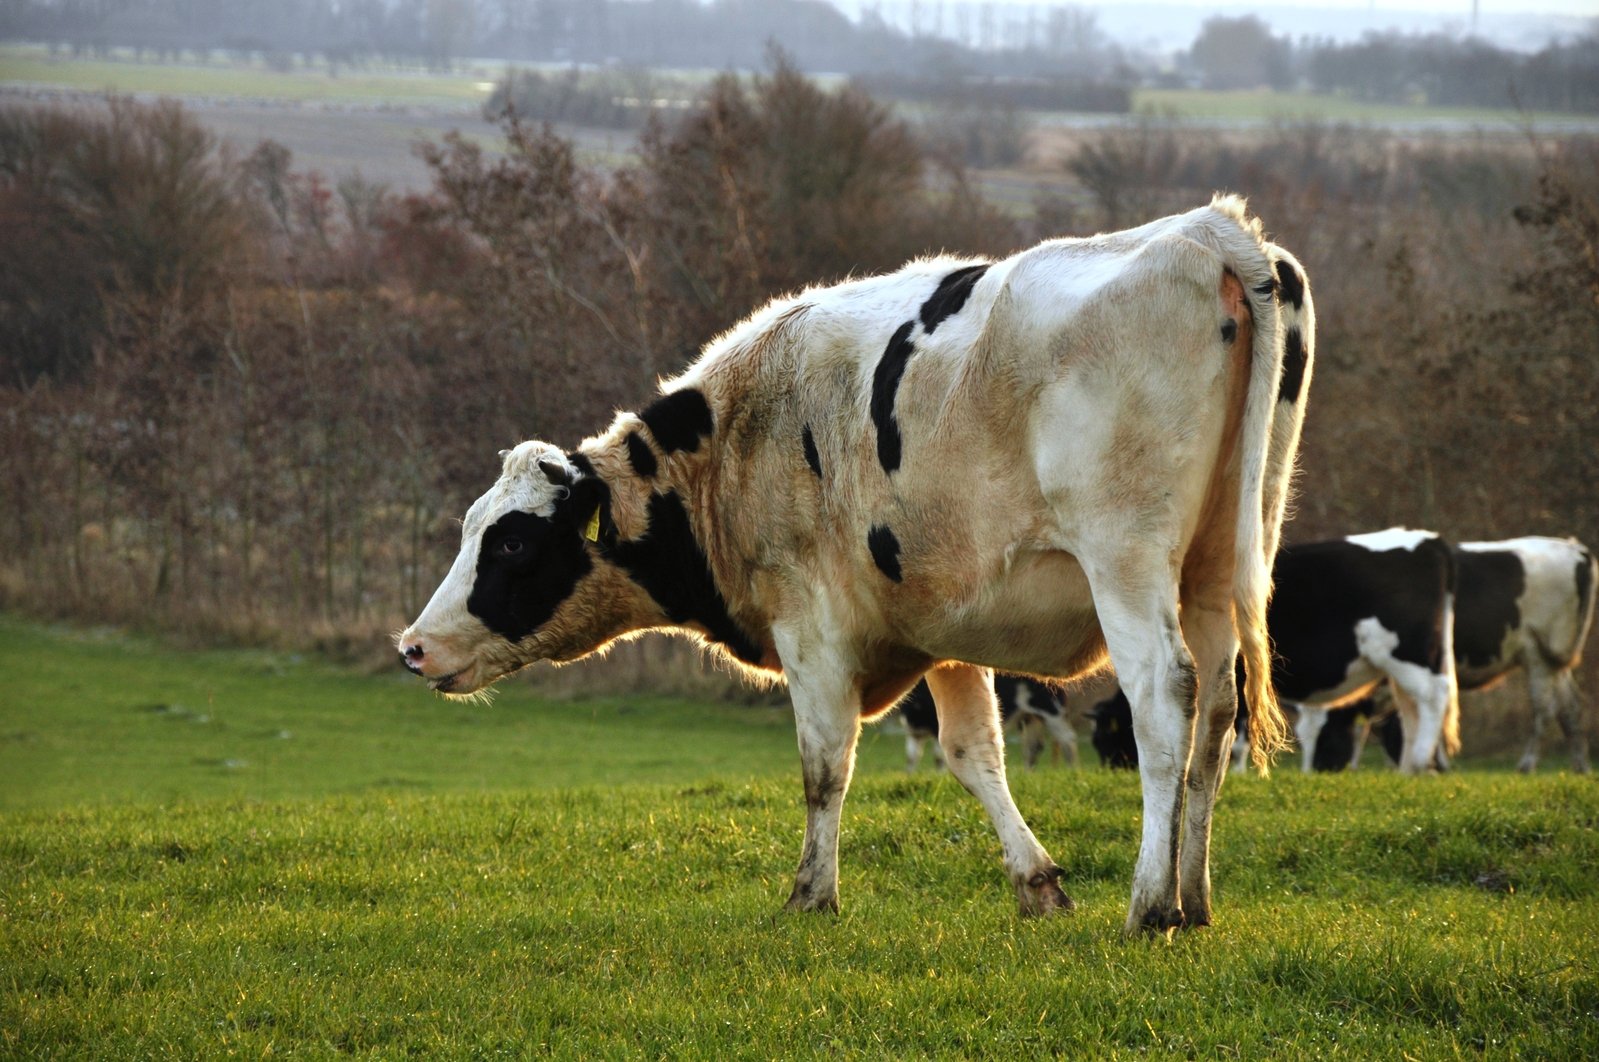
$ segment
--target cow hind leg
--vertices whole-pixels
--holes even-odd
[[[1554,675],[1553,683],[1559,703],[1558,719],[1570,750],[1572,768],[1575,773],[1587,773],[1590,769],[1587,731],[1582,724],[1582,714],[1583,704],[1580,691],[1573,671],[1569,668]]]
[[[1328,713],[1326,709],[1303,704],[1299,704],[1297,718],[1295,725],[1295,738],[1300,747],[1302,763],[1302,773],[1309,774],[1314,771],[1314,755],[1318,739],[1327,721]]]
[[[1166,564],[1147,555],[1143,565],[1123,551],[1103,568],[1084,560],[1107,647],[1131,707],[1143,799],[1142,836],[1125,930],[1130,935],[1142,932],[1163,933],[1184,923],[1178,892],[1178,863],[1185,789],[1194,737],[1198,685],[1196,667],[1182,636],[1175,591],[1177,581]]]
[[[1440,764],[1439,756],[1448,754],[1443,741],[1448,714],[1454,707],[1454,692],[1451,688],[1451,675],[1432,672],[1420,666],[1391,660],[1388,664],[1388,673],[1398,691],[1412,703],[1412,715],[1402,715],[1406,730],[1405,752],[1400,764],[1401,771],[1410,774],[1427,773]]]
[[[939,718],[939,739],[947,768],[983,805],[1001,841],[1005,868],[1015,890],[1021,915],[1032,916],[1071,910],[1074,905],[1057,884],[1062,872],[1028,828],[1010,794],[1005,773],[1004,750],[990,672],[963,664],[933,670],[926,676]]]
[[[1186,785],[1186,815],[1180,854],[1180,898],[1184,924],[1191,927],[1211,924],[1209,853],[1214,807],[1227,771],[1229,754],[1235,738],[1237,695],[1234,662],[1239,648],[1230,607],[1202,608],[1190,603],[1183,612],[1183,633],[1196,661],[1198,682],[1194,745]]]

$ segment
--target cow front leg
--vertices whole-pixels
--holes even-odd
[[[793,911],[838,911],[838,846],[842,806],[852,775],[859,728],[859,700],[846,669],[837,665],[835,654],[815,651],[803,652],[790,640],[784,660],[794,711],[806,802],[806,825],[800,862],[786,909]],[[785,639],[779,634],[779,653],[784,654]],[[816,659],[819,664],[789,663]]]
[[[991,671],[964,665],[953,665],[929,672],[926,678],[936,706],[945,764],[966,789],[981,801],[1001,841],[1005,868],[1014,888],[1022,916],[1033,916],[1072,910],[1074,904],[1057,883],[1062,873],[1023,820],[1008,788],[997,704],[994,699]]]

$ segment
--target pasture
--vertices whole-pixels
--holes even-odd
[[[1017,771],[1011,780],[1024,814],[1063,866],[1078,912],[1052,921],[1019,921],[981,808],[945,774],[904,775],[897,734],[869,733],[843,819],[841,917],[781,915],[804,818],[792,728],[784,711],[644,698],[550,701],[515,683],[490,705],[446,703],[393,676],[367,676],[277,654],[185,650],[120,634],[47,628],[0,616],[0,654],[9,678],[0,713],[0,1047],[5,1057],[396,1054],[721,1057],[1142,1055],[1446,1057],[1467,1054],[1591,1057],[1598,1053],[1599,789],[1593,779],[1548,770],[1530,778],[1470,766],[1446,777],[1405,779],[1385,770],[1304,779],[1285,765],[1269,779],[1232,777],[1222,794],[1214,856],[1218,925],[1162,943],[1118,938],[1140,821],[1136,778],[1097,769]]]

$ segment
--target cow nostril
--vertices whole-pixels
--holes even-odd
[[[404,648],[403,654],[406,659],[412,661],[417,661],[425,655],[425,651],[420,643],[414,643]]]

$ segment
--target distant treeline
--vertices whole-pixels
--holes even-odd
[[[996,76],[1058,76],[1064,67],[1077,79],[1105,79],[1123,65],[1122,53],[1097,30],[1093,14],[1064,6],[1029,20],[1027,33],[1009,36],[1003,48],[977,48],[939,38],[910,35],[869,14],[857,25],[822,0],[453,0],[15,0],[0,10],[0,37],[40,41],[80,53],[132,47],[161,58],[216,48],[284,64],[309,55],[336,64],[356,64],[377,59],[448,65],[462,57],[708,69],[759,69],[771,44],[779,46],[804,69],[847,73],[907,71],[950,62],[973,74]]]
[[[1498,49],[1483,41],[1435,35],[1368,34],[1356,43],[1306,40],[1295,45],[1285,37],[1273,37],[1267,24],[1254,15],[1240,18],[1209,18],[1182,63],[1185,74],[1200,86],[1219,89],[1297,88],[1374,102],[1501,108],[1512,105],[1530,109],[1599,113],[1599,32],[1571,42],[1552,42],[1532,55]]]

